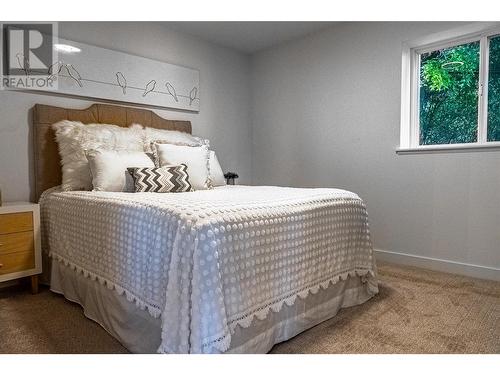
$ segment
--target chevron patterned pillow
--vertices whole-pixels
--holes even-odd
[[[187,167],[184,163],[183,165],[156,167],[143,167],[129,168],[127,169],[134,179],[135,192],[155,192],[159,193],[178,192],[188,192],[192,191],[192,187],[189,181],[189,176],[187,172]]]

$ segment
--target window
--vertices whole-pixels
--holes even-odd
[[[489,42],[489,58],[488,81],[488,114],[487,141],[491,142],[500,141],[500,36],[491,38]]]
[[[500,147],[500,28],[487,28],[483,25],[474,24],[472,28],[484,28],[472,33],[459,35],[457,30],[451,31],[455,36],[441,39],[437,36],[429,40],[406,45],[403,51],[403,80],[402,84],[401,141],[399,152],[467,149],[493,147]]]

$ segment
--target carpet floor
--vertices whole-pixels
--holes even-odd
[[[341,310],[335,317],[273,348],[271,353],[500,353],[500,283],[385,263],[380,263],[379,267],[380,293],[365,304]],[[31,295],[28,289],[11,287],[0,290],[0,353],[128,353],[125,348],[96,323],[84,317],[81,307],[44,288],[36,295]]]

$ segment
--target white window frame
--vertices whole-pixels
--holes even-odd
[[[500,33],[500,22],[480,22],[415,40],[403,42],[402,60],[401,107],[400,145],[396,153],[444,152],[483,151],[500,150],[500,142],[487,142],[488,81],[487,83],[489,60],[489,38]],[[473,143],[426,145],[419,145],[419,134],[420,130],[419,117],[420,59],[420,54],[475,41],[480,41],[480,58],[478,94],[479,99],[478,106],[478,133],[477,142]]]

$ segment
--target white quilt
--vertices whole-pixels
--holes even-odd
[[[225,186],[214,189],[187,193],[131,193],[46,191],[41,200],[44,248],[52,257],[123,295],[162,320],[162,344],[157,351],[172,353],[201,353],[224,352],[229,348],[231,336],[236,326],[249,327],[255,318],[264,319],[270,311],[279,311],[284,303],[292,305],[298,296],[302,298],[350,276],[363,276],[373,294],[377,293],[376,272],[365,205],[355,193],[336,189],[301,189],[278,187]]]

